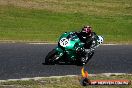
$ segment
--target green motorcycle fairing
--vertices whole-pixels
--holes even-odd
[[[76,49],[78,48],[82,48],[84,45],[85,44],[81,42],[77,35],[73,32],[65,32],[64,35],[63,33],[59,39],[58,46],[55,48],[58,53],[59,57],[63,56],[66,51],[66,54],[67,58],[73,60],[77,58]]]

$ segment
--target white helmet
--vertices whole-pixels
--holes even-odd
[[[98,36],[98,40],[97,40],[99,44],[102,44],[104,40],[103,37],[104,36]]]

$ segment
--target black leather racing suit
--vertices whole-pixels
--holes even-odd
[[[97,39],[98,37],[95,32],[92,32],[90,36],[89,37],[86,33],[80,32],[77,33],[76,31],[76,33],[80,40],[84,43],[85,43],[84,47],[85,49],[89,49],[93,46],[97,44]],[[96,42],[93,42],[94,41]]]

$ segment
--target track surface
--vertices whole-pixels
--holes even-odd
[[[56,45],[47,45],[49,44],[39,45],[21,44],[16,44],[18,43],[12,44],[7,44],[4,43],[0,44],[0,80],[11,79],[15,79],[28,77],[32,77],[55,76],[72,75],[76,75],[80,74],[81,67],[73,65],[43,65],[40,63],[44,62],[44,59],[48,52],[53,49]],[[95,55],[93,57],[86,66],[85,69],[89,71],[88,72],[92,74],[101,73],[132,73],[132,45],[116,45],[112,46],[100,46],[100,47],[96,49]]]

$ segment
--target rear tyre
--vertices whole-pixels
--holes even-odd
[[[95,52],[91,52],[90,54],[89,52],[88,61],[87,62],[93,57],[94,53]]]
[[[45,64],[50,65],[54,65],[55,63],[56,56],[57,52],[54,48],[53,50],[49,52],[45,58]]]
[[[86,60],[85,57],[81,57],[78,61],[77,59],[77,66],[82,66],[86,64]]]
[[[88,60],[87,58],[86,60],[87,57],[81,57],[78,61],[77,59],[77,64],[78,66],[82,66],[88,63],[91,58],[93,57],[94,53],[95,52],[92,52],[88,54]]]

